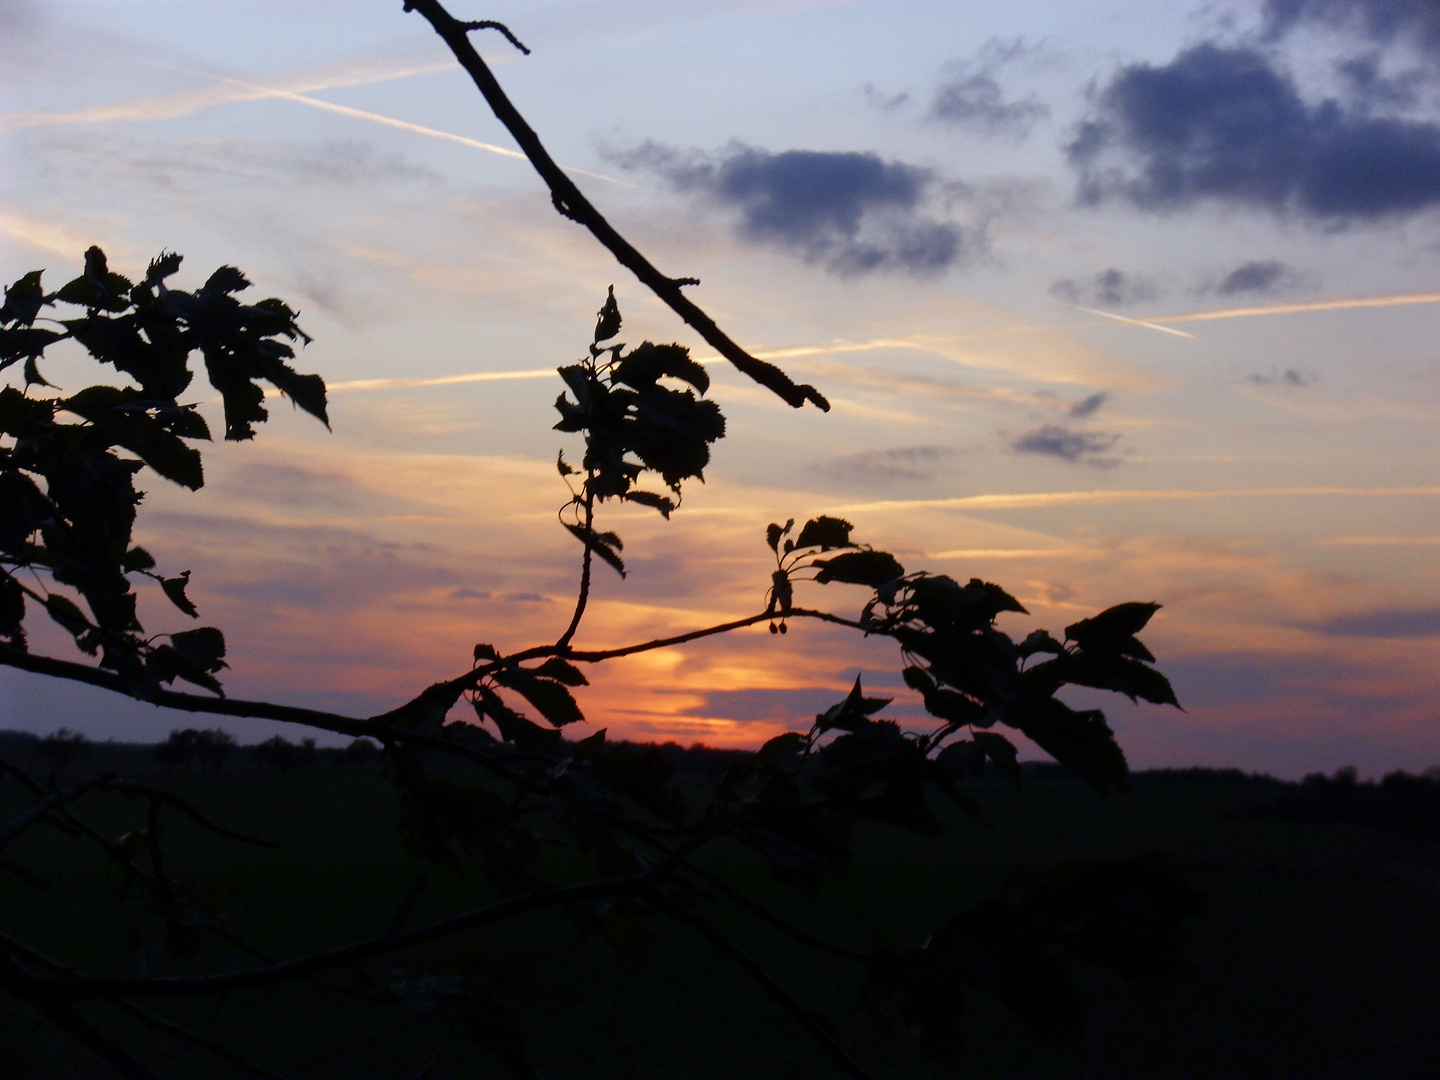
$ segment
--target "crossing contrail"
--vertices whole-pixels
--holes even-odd
[[[519,151],[391,117],[330,102],[293,91],[251,83],[217,75],[204,76],[225,84],[254,91],[257,95],[278,98],[321,110],[422,135],[428,137],[451,142],[512,159],[527,160],[525,154]],[[574,174],[632,188],[637,186],[626,181],[583,169],[561,165],[565,170]]]

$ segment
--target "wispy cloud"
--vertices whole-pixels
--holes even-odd
[[[988,494],[935,499],[901,500],[886,500],[831,507],[830,512],[852,512],[909,509],[997,510],[1150,501],[1180,501],[1245,498],[1305,497],[1440,497],[1440,487],[1396,487],[1374,488],[1342,487],[1296,487],[1287,488],[1195,490],[1191,489],[1123,489],[1011,494]]]

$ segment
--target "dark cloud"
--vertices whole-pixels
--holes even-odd
[[[1440,636],[1440,608],[1426,609],[1385,609],[1337,617],[1314,625],[1313,629],[1328,636],[1367,637],[1372,638],[1412,638]]]
[[[1017,453],[1054,457],[1069,462],[1080,462],[1108,468],[1118,463],[1116,458],[1104,456],[1118,443],[1119,435],[1084,431],[1053,424],[1047,424],[1021,435],[1011,443],[1011,449]]]
[[[984,249],[984,231],[928,216],[926,209],[939,186],[931,171],[899,162],[887,162],[872,153],[793,150],[774,153],[734,143],[718,154],[682,153],[650,141],[634,150],[608,155],[626,168],[645,168],[666,178],[676,190],[697,195],[740,212],[739,233],[745,240],[777,246],[840,275],[898,270],[918,275],[936,274]]]
[[[1302,99],[1292,78],[1258,50],[1202,44],[1183,52],[1167,65],[1136,64],[1122,69],[1096,97],[1097,114],[1082,123],[1067,153],[1080,174],[1079,199],[1091,205],[1117,197],[1149,211],[1171,211],[1211,200],[1297,214],[1327,224],[1411,214],[1440,205],[1440,124],[1374,115],[1329,99],[1313,107]]]
[[[911,97],[909,91],[902,91],[894,93],[885,93],[872,84],[867,83],[862,89],[867,103],[871,106],[887,112],[892,111],[908,103]]]
[[[1095,413],[1108,401],[1110,396],[1108,392],[1096,392],[1072,404],[1068,411],[1072,417],[1081,418],[1089,417]]]
[[[1223,295],[1251,292],[1265,293],[1269,292],[1286,281],[1290,275],[1288,268],[1281,262],[1273,260],[1247,262],[1232,271],[1216,286],[1216,291]]]
[[[1380,55],[1374,52],[1337,62],[1335,68],[1352,99],[1364,106],[1385,109],[1404,109],[1414,107],[1419,102],[1419,92],[1426,79],[1425,71],[1412,69],[1390,76],[1383,74]]]
[[[468,586],[453,590],[450,594],[450,598],[457,600],[486,600],[490,599],[492,594],[488,591],[475,589]]]
[[[1052,295],[1068,303],[1077,304],[1082,302],[1099,305],[1116,306],[1152,300],[1158,297],[1160,291],[1154,282],[1144,276],[1130,275],[1113,267],[1096,273],[1083,281],[1067,278],[1058,280],[1051,285],[1049,291]]]
[[[1023,139],[1035,123],[1048,117],[1051,110],[1034,98],[1007,101],[995,77],[997,70],[1007,63],[1031,51],[1020,38],[1006,43],[997,39],[988,43],[970,60],[951,65],[948,80],[937,86],[928,115],[933,120],[979,130],[989,135]]]
[[[716,690],[705,692],[703,703],[682,710],[679,715],[729,719],[739,721],[772,721],[782,719],[808,723],[815,715],[824,711],[844,697],[844,691],[819,687],[803,688]]]
[[[1317,381],[1315,376],[1306,374],[1295,368],[1287,368],[1282,371],[1265,374],[1252,374],[1247,381],[1257,385],[1277,385],[1294,387],[1298,388],[1310,385]]]
[[[1280,37],[1303,25],[1316,25],[1342,31],[1358,32],[1377,44],[1388,45],[1400,40],[1406,40],[1440,60],[1440,5],[1433,0],[1265,0],[1263,22],[1268,37]]]
[[[934,478],[936,466],[955,452],[950,448],[930,445],[864,451],[836,458],[820,467],[821,471],[836,478],[851,481],[881,481],[926,480]]]

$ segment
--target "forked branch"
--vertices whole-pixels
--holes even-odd
[[[550,191],[558,213],[582,225],[630,271],[736,368],[798,409],[808,401],[827,412],[830,404],[813,386],[795,383],[780,368],[754,357],[725,334],[707,314],[683,294],[682,287],[697,282],[692,278],[673,278],[662,273],[606,220],[549,154],[530,125],[516,109],[468,38],[468,31],[481,25],[502,30],[498,25],[467,23],[454,19],[437,0],[406,0],[405,11],[415,10],[427,19],[469,74],[499,121],[507,128]]]

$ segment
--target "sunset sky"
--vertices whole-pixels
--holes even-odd
[[[835,513],[911,569],[1002,583],[1031,611],[1001,622],[1012,633],[1063,626],[1125,599],[1164,604],[1145,636],[1186,712],[1101,698],[1133,766],[1232,765],[1291,777],[1353,763],[1367,774],[1440,764],[1440,7],[1429,0],[823,2],[454,0],[457,17],[502,19],[534,53],[523,57],[495,34],[473,35],[518,107],[600,210],[666,273],[703,279],[689,294],[738,342],[828,395],[833,411],[793,410],[720,361],[709,367],[730,432],[670,523],[633,507],[601,518],[625,538],[629,580],[603,572],[580,646],[620,645],[760,610],[771,567],[765,524]],[[278,400],[255,442],[208,447],[206,488],[191,495],[150,474],[137,536],[169,572],[192,569],[191,598],[230,641],[226,691],[368,716],[466,668],[477,640],[509,650],[554,639],[570,614],[580,549],[554,518],[567,493],[553,466],[559,447],[578,458],[576,437],[553,432],[556,367],[582,356],[607,286],[614,283],[629,340],[679,341],[704,360],[714,353],[579,228],[556,214],[541,183],[428,24],[394,0],[2,0],[0,278],[43,267],[51,289],[77,274],[92,242],[132,277],[163,248],[186,256],[176,283],[192,289],[225,262],[300,309],[311,343],[296,364],[330,383],[332,432]],[[902,694],[895,647],[799,623],[783,639],[757,629],[599,668],[581,706],[613,735],[746,746],[808,721],[863,673],[868,688]],[[0,668],[0,727],[146,740],[208,722]],[[854,615],[865,598],[857,587],[808,587],[798,601]],[[57,357],[45,374],[70,389],[97,373]],[[147,631],[180,630],[183,616],[147,599]],[[246,742],[278,727],[226,721]]]

